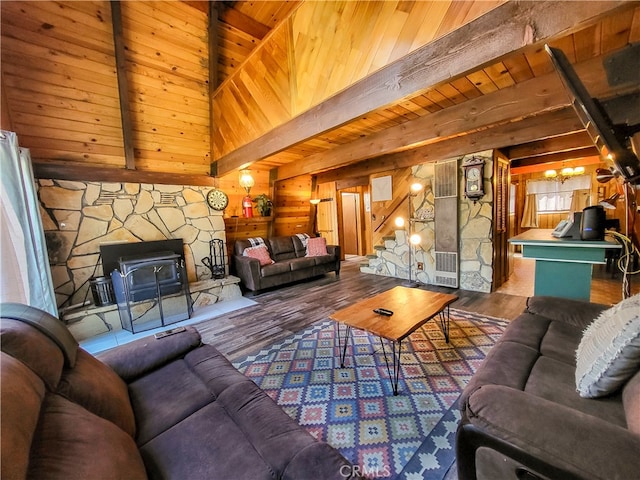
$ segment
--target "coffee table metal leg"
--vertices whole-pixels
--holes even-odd
[[[380,339],[387,369],[393,389],[394,396],[398,395],[399,376],[400,370],[401,340],[397,341],[398,345],[397,354],[396,353],[396,342],[392,342],[393,368],[393,374],[392,372],[389,363],[384,344],[382,337]]]
[[[338,341],[339,347],[343,347],[340,356],[340,365],[343,369],[344,367],[344,361],[346,357],[346,352],[351,331],[351,327],[347,325],[346,327],[345,340],[344,347],[341,346],[340,333],[340,326],[338,323]]]
[[[446,309],[446,317],[444,310],[440,312],[439,311],[440,323],[441,327],[445,337],[446,343],[449,343],[450,320],[449,310],[449,306],[447,306]]]

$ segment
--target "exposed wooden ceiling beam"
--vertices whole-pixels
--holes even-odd
[[[208,86],[208,98],[211,99],[218,83],[218,61],[219,57],[218,40],[219,28],[218,23],[219,11],[217,2],[209,2],[208,19],[208,65],[209,69]],[[209,162],[211,159],[211,153],[214,147],[213,143],[215,123],[214,118],[213,108],[210,101],[209,110]]]
[[[219,17],[220,21],[233,27],[257,39],[261,40],[269,33],[270,29],[269,27],[242,13],[220,2],[213,2],[220,4],[219,10],[220,12]]]
[[[368,175],[411,166],[427,162],[447,159],[491,149],[503,148],[510,145],[530,142],[544,138],[563,134],[567,132],[575,132],[582,131],[582,125],[572,109],[568,108],[532,117],[519,121],[501,125],[438,142],[414,149],[386,155],[323,173],[317,175],[319,184],[344,178]]]
[[[621,1],[599,2],[584,2],[578,10],[569,2],[537,1],[520,2],[510,1],[499,6],[477,19],[395,61],[286,123],[217,160],[217,170],[220,175],[270,156],[290,146],[337,127],[379,108],[406,97],[429,86],[436,85],[492,63],[535,43],[540,43],[577,30],[620,8],[633,8],[632,3]]]
[[[495,92],[404,123],[354,141],[308,157],[302,162],[292,162],[278,168],[278,179],[280,180],[304,174],[318,173],[389,153],[441,141],[446,138],[498,124],[539,114],[543,112],[566,107],[570,102],[557,74],[552,73]],[[580,65],[576,69],[589,91],[610,94],[615,93],[609,89],[602,63],[602,58],[595,58]],[[588,136],[583,136],[581,144],[572,148],[588,146],[592,144]]]
[[[174,185],[216,186],[216,179],[206,175],[202,175],[167,173],[104,167],[73,165],[49,162],[45,163],[39,163],[34,161],[33,166],[35,179],[51,179],[77,181],[112,182],[135,183],[163,184]]]
[[[553,169],[560,170],[566,167],[572,167],[592,165],[598,165],[603,163],[603,160],[597,155],[595,156],[588,156],[573,160],[564,160],[547,163],[540,163],[533,165],[521,167],[511,167],[510,172],[512,176],[532,173],[543,172],[549,169]]]
[[[592,146],[593,142],[586,132],[573,133],[573,134],[556,137],[511,147],[503,150],[505,154],[511,161],[545,155],[551,152],[561,152],[570,151],[587,147]]]
[[[135,170],[136,166],[135,162],[133,121],[131,117],[129,93],[129,83],[127,78],[126,51],[124,40],[121,8],[119,1],[112,0],[110,3],[111,9],[112,25],[114,44],[114,53],[116,65],[118,90],[121,117],[125,165],[126,169]]]
[[[551,153],[543,155],[511,161],[511,166],[516,167],[529,166],[542,163],[559,162],[587,157],[598,156],[598,151],[596,147],[592,145],[584,148],[568,151]]]

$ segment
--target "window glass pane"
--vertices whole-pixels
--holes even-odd
[[[591,180],[589,175],[580,175],[580,176],[569,178],[562,182],[558,181],[540,180],[527,182],[527,193],[532,194],[536,194],[538,212],[568,211],[571,207],[573,192],[580,189],[589,189]]]

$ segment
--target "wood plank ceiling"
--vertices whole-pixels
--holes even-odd
[[[512,159],[523,163],[592,156],[596,153],[571,110],[551,65],[542,49],[541,37],[565,51],[594,97],[639,91],[639,84],[613,88],[607,84],[602,61],[606,56],[640,40],[640,3],[632,2],[570,2],[456,1],[416,2],[390,1],[380,2],[201,2],[121,2],[119,18],[113,19],[109,2],[1,2],[2,118],[31,150],[37,170],[45,174],[70,177],[85,167],[122,172],[135,169],[131,178],[176,179],[200,184],[213,167],[219,175],[230,174],[244,166],[277,172],[271,176],[280,179],[317,173],[325,181],[357,176],[501,146]],[[467,52],[478,55],[489,48],[491,36],[504,35],[503,55],[471,65]],[[123,74],[128,96],[127,108],[121,108],[117,71]],[[120,25],[123,54],[118,61],[113,25]],[[520,38],[508,36],[510,16],[519,17],[523,23],[512,23]],[[380,77],[387,81],[378,98],[372,93]],[[133,163],[127,163],[126,135],[133,148]],[[412,75],[424,84],[404,90]],[[577,18],[578,25],[560,26],[565,18]],[[217,65],[210,69],[210,51],[216,51]],[[210,11],[219,18],[213,28],[209,23]],[[474,40],[452,42],[476,33]],[[339,110],[346,121],[333,120]]]

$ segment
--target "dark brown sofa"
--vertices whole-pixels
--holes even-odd
[[[1,479],[43,478],[52,479],[137,479],[141,478],[188,479],[342,479],[350,477],[353,468],[333,447],[316,440],[293,420],[250,380],[241,374],[212,346],[202,344],[195,328],[160,339],[148,337],[104,353],[97,359],[80,348],[62,323],[47,313],[19,304],[1,304],[0,308],[1,322],[1,443]]]
[[[462,417],[457,434],[457,455],[459,478],[463,480],[526,479],[631,479],[640,476],[640,372],[636,372],[617,393],[599,398],[582,398],[576,390],[576,352],[585,328],[608,306],[579,301],[548,297],[531,297],[524,313],[511,323],[465,389],[460,399]]]
[[[234,245],[233,256],[231,263],[232,272],[241,279],[242,286],[248,290],[255,292],[269,288],[315,277],[331,272],[340,273],[340,247],[336,245],[326,245],[327,255],[306,257],[306,249],[301,240],[297,235],[266,238],[264,242],[274,263],[269,265],[261,266],[259,261],[254,258],[243,256],[243,251],[253,245],[247,240],[237,240]]]

